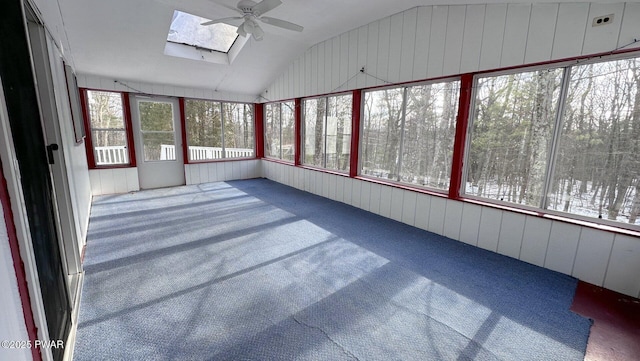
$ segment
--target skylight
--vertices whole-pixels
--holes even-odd
[[[205,26],[199,25],[210,20],[198,16],[176,10],[173,15],[167,40],[169,42],[180,44],[184,44],[198,48],[216,51],[224,53],[228,53],[238,36],[236,32],[236,27],[222,23]]]

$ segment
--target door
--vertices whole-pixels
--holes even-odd
[[[132,95],[131,102],[133,123],[139,182],[141,189],[157,188],[184,185],[185,181],[178,99],[147,97]]]
[[[29,225],[29,230],[47,327],[49,340],[67,340],[71,323],[71,307],[67,290],[66,277],[56,227],[55,202],[42,125],[40,110],[32,65],[32,61],[22,7],[22,0],[3,1],[3,9],[0,13],[1,30],[0,53],[0,76],[13,143],[19,172],[23,206]],[[64,348],[51,349],[54,360],[62,360]]]

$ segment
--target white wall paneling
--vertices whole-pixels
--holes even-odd
[[[584,228],[581,232],[572,274],[576,277],[593,284],[603,285],[605,275],[612,249],[614,238],[614,233]]]
[[[526,216],[521,214],[510,212],[503,212],[497,251],[498,253],[519,259],[521,247]]]
[[[463,207],[461,222],[460,227],[460,241],[475,246],[477,246],[482,207],[469,203],[465,203]]]
[[[483,207],[481,212],[480,225],[478,235],[478,247],[496,252],[497,250],[499,235],[502,219],[502,211],[487,207]]]
[[[571,274],[574,262],[581,230],[578,226],[557,221],[553,221],[551,230],[544,267],[566,274]]]
[[[139,185],[137,168],[113,168],[111,169],[97,169],[89,170],[89,175],[91,186],[91,191],[92,195],[101,195],[108,194],[125,193],[140,190]]]
[[[391,82],[411,81],[469,72],[482,71],[606,52],[628,44],[639,36],[640,28],[640,6],[637,2],[619,3],[567,3],[460,5],[419,6],[378,20],[314,45],[286,68],[267,89],[266,98],[274,100],[300,97],[381,85]],[[614,13],[614,21],[610,25],[591,27],[592,17]],[[238,98],[242,96],[230,94],[221,95],[208,91],[203,96]],[[173,94],[178,90],[166,86],[162,91]],[[362,65],[371,76],[358,73]],[[114,86],[107,79],[105,86]],[[640,47],[639,43],[628,48]]]
[[[585,281],[636,297],[640,291],[640,239],[536,216],[521,214],[466,202],[456,201],[357,178],[353,179],[340,175],[268,161],[245,161],[251,170],[251,162],[263,162],[259,175],[290,186],[300,185],[301,189],[333,199],[416,227],[536,265],[573,276]],[[292,171],[299,176],[281,176]],[[199,166],[207,166],[214,163],[206,163]]]
[[[551,221],[537,217],[531,216],[527,216],[525,222],[520,255],[520,259],[526,262],[543,267],[545,262],[546,255],[551,229]]]
[[[604,287],[629,295],[640,297],[640,242],[637,237],[633,237],[619,234],[615,237],[604,283]]]

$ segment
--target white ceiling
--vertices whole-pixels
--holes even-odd
[[[237,0],[113,0],[58,0],[69,45],[66,53],[71,55],[77,73],[96,75],[119,80],[128,80],[198,88],[214,89],[224,92],[253,95],[259,94],[285,69],[287,65],[314,44],[389,15],[420,5],[459,4],[509,2],[541,2],[532,0],[491,1],[481,0],[282,0],[283,4],[266,14],[304,26],[304,31],[299,33],[264,25],[264,40],[259,42],[252,39],[248,42],[231,65],[221,65],[164,55],[165,42],[174,10],[179,10],[212,19],[237,15],[220,4],[236,7]],[[564,0],[543,2],[565,2]]]

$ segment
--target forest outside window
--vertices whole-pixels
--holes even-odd
[[[185,112],[189,161],[201,161],[234,158],[253,158],[255,153],[254,138],[253,104],[220,102],[188,99],[185,102]]]
[[[286,101],[288,102],[270,103],[265,105],[265,155],[270,158],[280,159],[292,162],[294,161],[295,147],[295,132],[294,123],[295,125],[294,108],[295,105],[293,101]]]
[[[447,190],[450,182],[451,166],[460,88],[460,81],[446,81],[399,88],[393,88],[366,92],[364,98],[362,141],[362,151],[361,174],[397,182],[428,187],[440,190]]]
[[[352,119],[352,94],[348,94],[319,98],[305,99],[303,120],[304,124],[304,164],[322,168],[344,172],[349,172]]]
[[[93,154],[96,166],[118,166],[130,164],[129,152],[127,148],[127,135],[123,107],[122,93],[103,91],[99,91],[87,90],[86,96],[93,149]]]
[[[612,222],[639,225],[640,199],[640,58],[582,64],[563,68],[537,70],[511,74],[477,78],[475,104],[472,112],[464,191],[468,195],[572,215],[582,219],[604,219]]]

